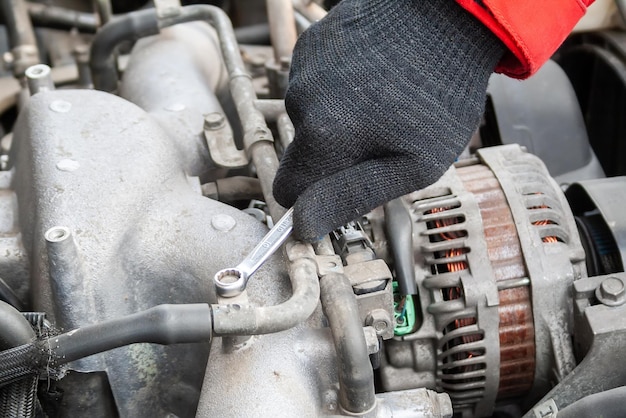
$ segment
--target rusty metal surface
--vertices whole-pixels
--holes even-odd
[[[496,282],[503,282],[527,277],[516,227],[507,202],[499,183],[489,168],[481,164],[458,168],[457,172],[466,189],[474,194],[480,209],[488,252],[488,257],[493,269]],[[533,318],[529,288],[523,286],[499,290],[499,303],[500,375],[498,395],[499,398],[524,394],[532,387],[535,367],[535,350]]]

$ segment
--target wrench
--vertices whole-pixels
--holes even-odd
[[[284,215],[264,237],[244,260],[234,268],[227,268],[219,271],[215,274],[214,279],[218,295],[225,297],[231,297],[236,296],[243,292],[251,275],[255,273],[258,269],[281,245],[288,237],[292,231],[293,227],[293,208],[290,208]]]

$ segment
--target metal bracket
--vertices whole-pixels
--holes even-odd
[[[222,114],[218,113],[211,113],[205,116],[204,127],[204,133],[211,158],[216,165],[225,168],[238,168],[247,166],[249,161],[246,155],[245,151],[237,149],[233,137],[232,130]]]
[[[154,4],[156,9],[158,20],[165,19],[175,17],[181,14],[181,9],[182,7],[179,0],[154,0]]]

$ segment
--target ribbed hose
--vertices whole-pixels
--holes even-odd
[[[38,347],[34,344],[27,344],[0,352],[0,388],[17,381],[27,376],[37,373],[41,362],[41,356]]]
[[[34,416],[36,400],[36,392],[38,376],[31,376],[0,389],[0,412],[3,417],[20,418],[30,418]]]
[[[34,416],[36,400],[36,392],[38,377],[32,365],[39,362],[33,361],[36,357],[38,350],[32,342],[35,338],[35,334],[28,320],[16,309],[5,303],[0,303],[0,349],[10,348],[0,354],[0,381],[6,380],[6,384],[0,384],[0,413],[1,417],[24,418],[30,418]]]

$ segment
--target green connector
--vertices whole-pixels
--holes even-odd
[[[394,306],[394,317],[395,323],[394,334],[397,336],[403,336],[414,332],[416,320],[416,316],[413,298],[413,296],[409,295],[404,298],[404,303],[402,303],[403,297],[398,292],[398,286],[397,282],[393,282]]]

